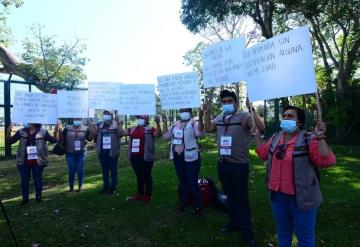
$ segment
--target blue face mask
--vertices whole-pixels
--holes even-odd
[[[235,109],[233,104],[225,104],[222,106],[224,114],[229,114],[233,112],[234,112]]]
[[[73,123],[73,125],[79,127],[77,126],[81,126],[81,122],[82,124],[81,120],[74,120]]]
[[[293,120],[282,120],[280,126],[283,131],[287,133],[293,133],[297,128],[297,121]]]
[[[23,123],[23,128],[29,128],[29,124],[27,123]]]
[[[112,120],[112,116],[110,115],[103,115],[103,120],[106,121],[111,121]]]

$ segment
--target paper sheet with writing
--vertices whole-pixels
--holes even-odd
[[[241,37],[219,42],[208,47],[204,49],[202,57],[203,57],[203,74],[204,86],[205,88],[214,87],[224,84],[233,83],[239,82],[245,80],[244,70],[243,65],[243,53],[245,50],[245,37]]]
[[[56,124],[57,120],[57,95],[53,94],[16,91],[13,105],[11,121],[14,123],[29,123],[52,124]]]
[[[244,54],[246,77],[249,98],[251,102],[268,99],[313,93],[317,91],[315,73],[312,56],[312,50],[309,31],[308,27],[301,27],[296,29],[276,36],[247,49]]]
[[[154,84],[120,84],[119,89],[118,101],[119,105],[118,109],[120,115],[156,115],[156,108],[155,91]]]
[[[163,110],[199,107],[200,105],[200,92],[198,76],[197,72],[189,72],[187,73],[172,74],[170,75],[158,76],[158,88],[160,96],[161,105]]]
[[[57,92],[58,100],[58,117],[61,118],[87,118],[89,109],[88,106],[88,92],[86,91],[59,91]]]
[[[114,110],[119,108],[119,99],[118,101],[119,95],[120,83],[108,82],[89,82],[88,87],[88,107],[91,109],[99,109]]]

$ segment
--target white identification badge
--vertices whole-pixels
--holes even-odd
[[[131,151],[132,153],[136,153],[140,151],[140,139],[133,139],[132,142],[132,147]]]
[[[174,135],[173,144],[177,145],[181,145],[182,143],[183,135],[183,131],[180,129],[174,129]]]
[[[221,136],[220,143],[220,155],[231,155],[232,138],[231,136]]]
[[[29,146],[25,147],[27,148],[27,154],[28,160],[33,160],[38,159],[38,155],[36,146]]]
[[[109,136],[103,136],[103,149],[111,149],[111,137]]]
[[[76,151],[80,151],[81,149],[81,142],[77,140],[75,140],[74,143],[74,150]]]

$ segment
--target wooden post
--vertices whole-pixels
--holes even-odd
[[[323,122],[322,113],[320,102],[319,93],[317,92],[315,93],[316,99],[316,103],[317,107],[318,117],[320,122]]]

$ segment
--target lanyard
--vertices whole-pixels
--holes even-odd
[[[229,118],[226,119],[226,115],[223,115],[223,120],[225,128],[224,132],[224,136],[225,136],[228,130],[229,125],[232,117],[233,117],[234,114],[231,114]]]

